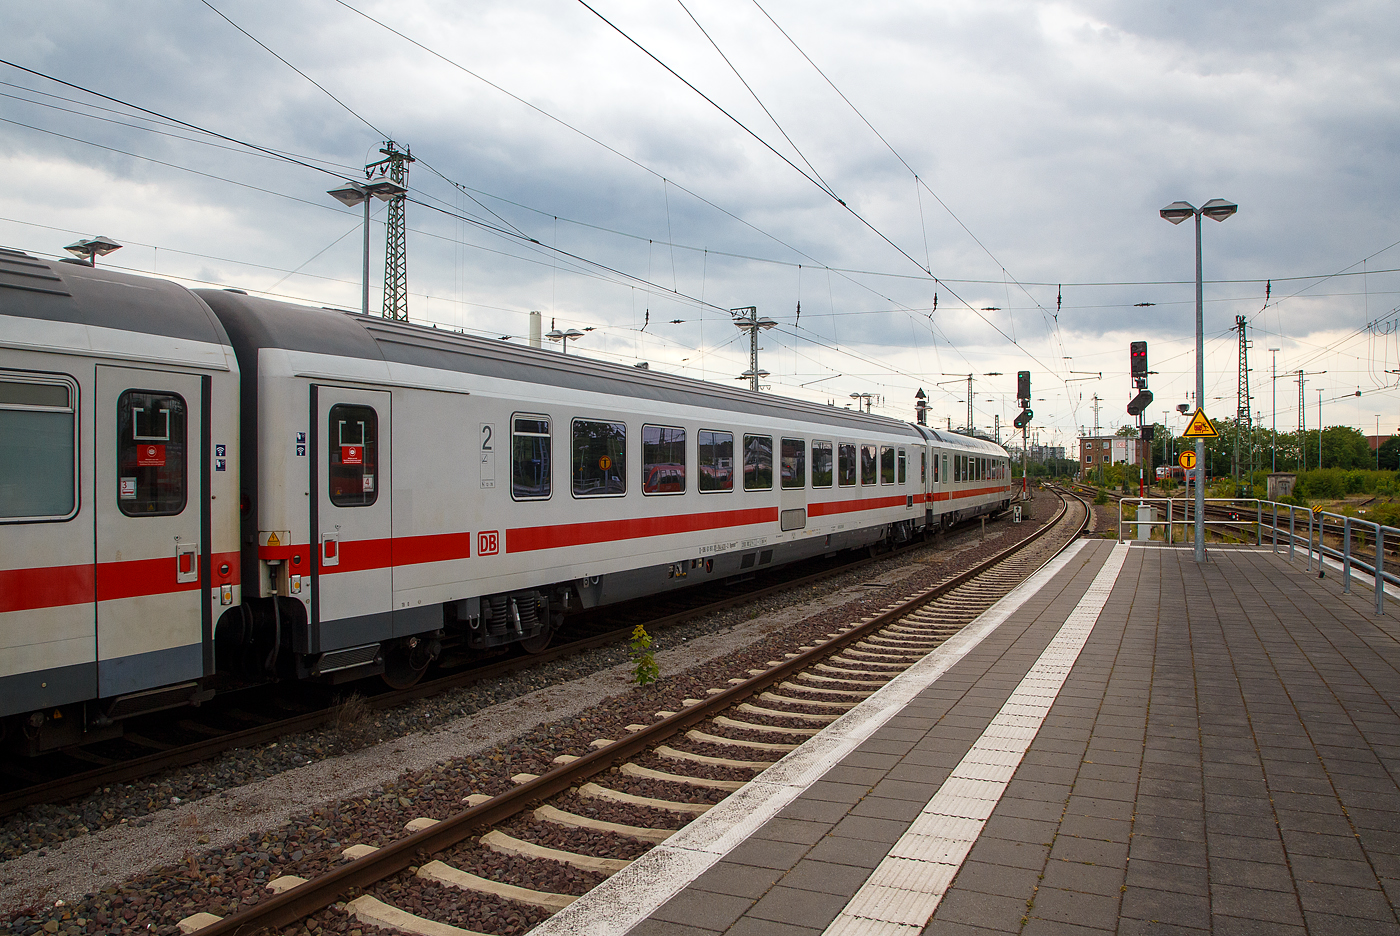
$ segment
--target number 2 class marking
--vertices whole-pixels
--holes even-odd
[[[482,451],[492,451],[492,426],[488,424],[482,424]]]

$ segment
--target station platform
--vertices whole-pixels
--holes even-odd
[[[1309,572],[1302,552],[1292,561],[1268,548],[1213,548],[1199,567],[1190,550],[1083,540],[910,670],[727,800],[534,931],[541,936],[617,936],[989,934],[1216,933],[1400,934],[1400,606],[1378,618],[1369,582],[1343,595],[1339,574]]]

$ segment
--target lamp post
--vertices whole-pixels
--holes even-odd
[[[1160,210],[1159,215],[1175,225],[1189,218],[1195,218],[1196,300],[1196,397],[1198,409],[1203,407],[1204,393],[1202,253],[1201,246],[1201,215],[1221,222],[1238,211],[1237,204],[1218,198],[1207,201],[1199,210],[1185,201],[1177,201]],[[1205,560],[1204,540],[1204,487],[1203,480],[1205,459],[1204,440],[1197,438],[1196,445],[1198,480],[1195,493],[1195,511],[1194,558],[1198,563]]]
[[[871,413],[871,403],[874,395],[867,392],[851,393],[850,398],[856,400],[858,411],[863,404],[865,413]]]
[[[386,178],[380,178],[362,183],[348,182],[342,187],[327,191],[330,195],[348,207],[364,206],[362,284],[362,314],[368,316],[369,294],[370,222],[371,199],[376,197],[383,201],[388,201],[395,196],[405,194],[407,189],[403,186]]]
[[[562,342],[562,353],[567,354],[568,341],[572,340],[576,340],[584,335],[584,332],[577,329],[569,329],[565,331],[561,331],[557,327],[552,329],[544,336],[553,341],[557,341]]]
[[[124,246],[102,234],[92,238],[85,238],[67,246],[65,250],[87,260],[89,266],[95,268],[95,260],[98,255],[104,256],[116,250],[120,249]]]
[[[1280,348],[1268,348],[1272,355],[1271,375],[1272,397],[1272,404],[1271,461],[1271,473],[1277,473],[1277,393],[1276,384],[1277,378],[1276,355]]]
[[[759,337],[760,331],[775,327],[778,323],[770,318],[758,316],[756,307],[743,307],[730,310],[735,326],[749,333],[751,348],[750,367],[738,379],[750,379],[751,389],[756,392],[760,390],[759,379],[770,375],[765,371],[761,371],[758,365]]]

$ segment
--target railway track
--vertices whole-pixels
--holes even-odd
[[[270,743],[280,738],[324,728],[334,720],[340,696],[326,692],[318,698],[274,701],[264,705],[210,705],[208,718],[195,709],[152,716],[127,739],[106,742],[32,762],[11,762],[0,773],[0,818],[32,805],[61,802],[109,785],[130,782],[206,761],[226,751]],[[778,593],[816,583],[890,557],[907,548],[833,563],[816,561],[732,585],[673,595],[591,614],[597,624],[583,628],[587,635],[533,654],[522,653],[428,679],[404,690],[383,690],[366,695],[363,700],[369,711],[382,711],[454,689],[627,640],[637,623],[653,632]],[[294,710],[292,715],[278,716],[277,706]]]
[[[1073,494],[1062,494],[1059,515],[1021,543],[861,620],[834,627],[822,638],[708,689],[705,698],[686,699],[676,711],[657,711],[653,723],[630,725],[616,737],[594,738],[583,755],[561,755],[546,773],[513,776],[514,786],[499,795],[474,794],[466,797],[464,810],[441,819],[423,815],[408,822],[400,836],[381,845],[340,842],[339,866],[305,881],[285,862],[267,868],[256,902],[222,918],[206,910],[181,919],[180,930],[210,936],[301,928],[314,932],[384,927],[412,933],[454,934],[523,932],[661,841],[822,729],[965,626],[1085,530],[1089,504]],[[228,903],[212,895],[206,905],[215,909]]]

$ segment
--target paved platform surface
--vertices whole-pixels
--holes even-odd
[[[1344,597],[1334,572],[1324,579],[1268,549],[1214,549],[1201,569],[1186,550],[1088,543],[1023,605],[783,809],[633,927],[634,936],[870,934],[1331,933],[1400,933],[1400,602],[1378,618],[1369,586]],[[1059,679],[1020,757],[995,789],[967,848],[947,848],[945,877],[926,886],[923,913],[880,899],[878,880],[906,880],[910,841],[941,842],[928,826],[930,812],[958,815],[958,775],[1005,719],[1030,717],[1018,694]],[[1053,643],[1076,614],[1092,614],[1076,656],[1054,677]],[[1033,667],[1048,667],[1051,679],[1024,679]],[[1112,588],[1091,603],[1095,577]]]

